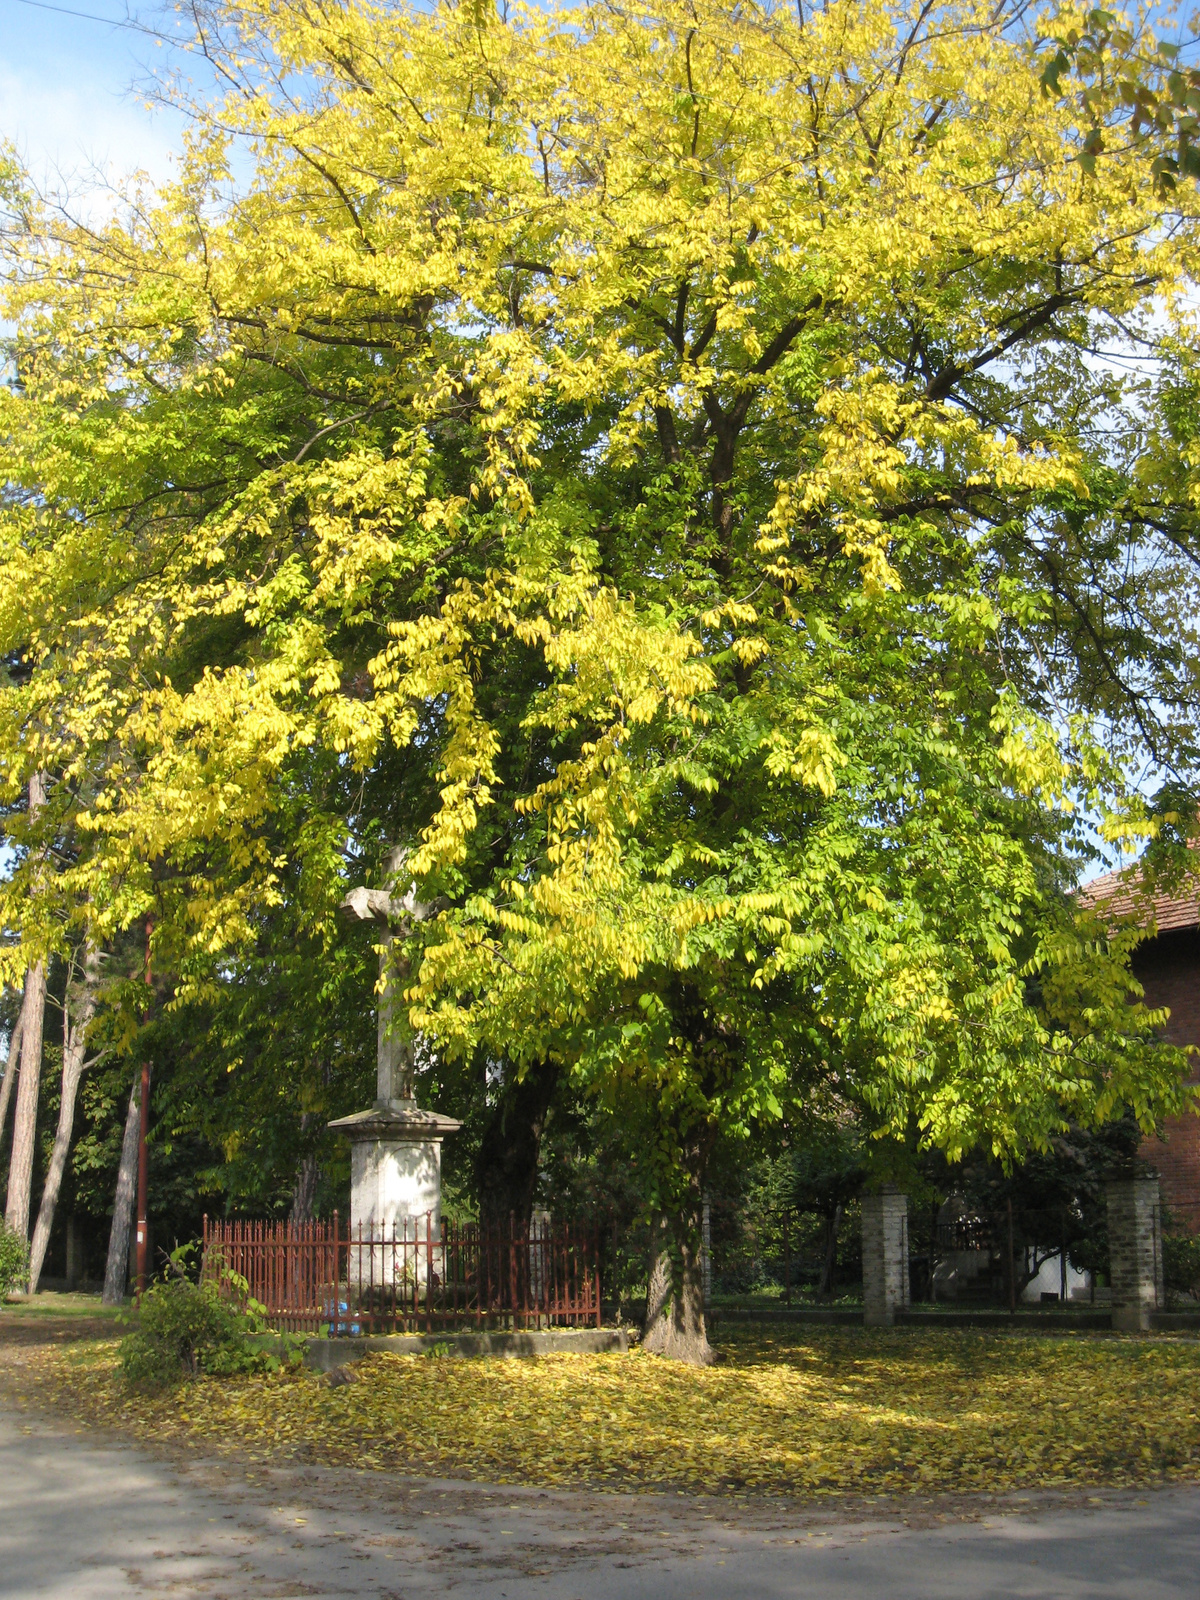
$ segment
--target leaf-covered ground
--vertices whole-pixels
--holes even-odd
[[[757,1330],[725,1339],[720,1365],[700,1371],[643,1355],[555,1356],[532,1361],[377,1355],[353,1368],[359,1381],[336,1386],[316,1374],[196,1381],[165,1397],[130,1396],[119,1378],[112,1343],[80,1353],[46,1349],[24,1364],[24,1387],[69,1406],[73,1414],[150,1438],[235,1450],[258,1459],[294,1459],[510,1482],[768,1491],[793,1494],[970,1491],[1200,1479],[1200,1341],[1023,1336],[965,1331],[823,1329],[773,1335]]]

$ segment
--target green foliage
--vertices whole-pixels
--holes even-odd
[[[186,1246],[172,1253],[167,1276],[142,1295],[136,1327],[121,1343],[121,1363],[128,1384],[147,1389],[165,1388],[201,1374],[224,1376],[278,1370],[279,1358],[257,1346],[252,1337],[265,1331],[261,1305],[246,1298],[246,1281],[228,1270],[197,1283],[186,1276],[186,1263],[192,1247]]]
[[[0,1220],[0,1297],[26,1285],[29,1261],[29,1247],[27,1241]]]
[[[855,1126],[844,1123],[815,1123],[790,1155],[790,1200],[795,1209],[829,1215],[837,1208],[846,1206],[859,1192],[865,1179],[868,1152],[864,1151],[861,1133]]]
[[[1175,1233],[1165,1230],[1162,1241],[1164,1286],[1168,1295],[1195,1295],[1200,1286],[1200,1237],[1189,1233]]]

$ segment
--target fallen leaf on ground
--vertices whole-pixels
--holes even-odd
[[[640,1353],[549,1356],[527,1361],[498,1359],[430,1361],[426,1356],[373,1355],[357,1365],[358,1382],[333,1388],[317,1373],[195,1380],[166,1395],[131,1394],[120,1377],[114,1344],[81,1351],[42,1350],[30,1362],[30,1377],[44,1397],[81,1417],[151,1440],[170,1438],[263,1460],[287,1459],[547,1486],[754,1491],[792,1494],[930,1492],[1139,1484],[1200,1478],[1200,1341],[1020,1336],[970,1331],[820,1329],[774,1334],[753,1330],[727,1337],[718,1366],[700,1370]]]

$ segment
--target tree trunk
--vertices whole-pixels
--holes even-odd
[[[26,973],[20,1025],[21,1045],[6,1205],[6,1223],[11,1230],[28,1240],[33,1165],[42,1055],[42,1042],[46,988],[45,963],[38,960]]]
[[[104,1305],[120,1305],[124,1299],[129,1268],[129,1256],[135,1194],[140,1122],[140,1068],[135,1075],[128,1106],[117,1178],[102,1300]]]
[[[22,1011],[14,1023],[10,1039],[5,1072],[3,1080],[0,1084],[0,1143],[2,1143],[13,1085],[16,1080],[20,1053]]]
[[[59,1119],[32,1241],[30,1256],[29,1289],[31,1294],[36,1293],[49,1241],[69,1152],[79,1085],[85,1066],[87,1035],[95,1011],[99,963],[98,953],[89,939],[83,949],[83,982],[77,985],[68,980],[64,997],[63,1026],[63,1049]]]
[[[531,1065],[519,1081],[514,1073],[502,1086],[485,1125],[476,1164],[481,1226],[507,1228],[511,1217],[519,1229],[528,1229],[536,1190],[541,1141],[550,1105],[559,1079],[559,1066],[542,1060]]]
[[[289,1221],[292,1226],[300,1226],[313,1222],[317,1186],[320,1175],[320,1169],[316,1156],[310,1153],[304,1157],[298,1168],[294,1185]]]
[[[6,1225],[24,1239],[28,1239],[33,1163],[42,1056],[42,1043],[46,989],[45,960],[38,960],[26,970],[20,1023],[21,1043],[19,1072],[6,1204]],[[45,774],[38,771],[30,776],[28,791],[28,817],[32,825],[45,803]]]
[[[311,1151],[301,1159],[296,1171],[288,1223],[293,1227],[306,1225],[312,1222],[314,1218],[317,1187],[321,1173],[316,1154]],[[315,1119],[310,1112],[302,1112],[300,1118],[300,1130],[302,1135],[307,1133]]]
[[[666,1225],[664,1221],[654,1231],[645,1324],[641,1344],[650,1353],[700,1366],[710,1365],[715,1357],[707,1336],[704,1309],[702,1259],[696,1230],[686,1226],[682,1227],[673,1252],[666,1244]]]
[[[831,1293],[834,1269],[836,1265],[838,1233],[844,1208],[838,1203],[825,1217],[825,1247],[818,1293],[819,1297],[823,1297]]]

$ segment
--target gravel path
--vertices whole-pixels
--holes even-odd
[[[1071,1504],[1051,1500],[892,1504],[858,1512],[701,1497],[586,1495],[289,1467],[267,1472],[226,1461],[161,1457],[10,1404],[0,1410],[0,1597],[65,1599],[276,1600],[304,1595],[339,1600],[417,1600],[434,1595],[500,1600],[783,1600],[1043,1600],[1198,1600],[1200,1585],[1200,1488],[1106,1494]]]

